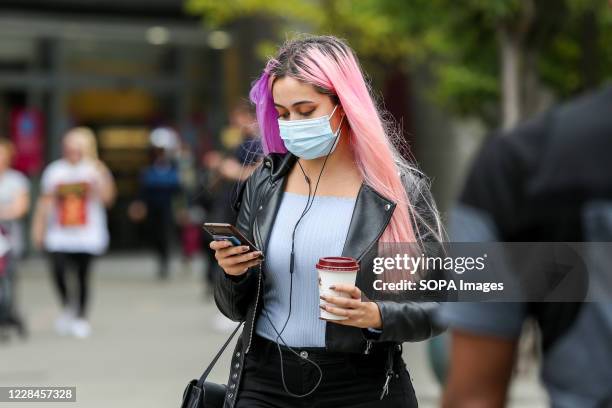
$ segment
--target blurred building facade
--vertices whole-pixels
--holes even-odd
[[[34,179],[38,176],[41,165],[59,157],[61,153],[61,136],[72,126],[89,126],[96,132],[101,156],[116,177],[119,192],[118,201],[109,216],[113,248],[128,248],[137,245],[136,227],[126,220],[126,207],[137,193],[139,172],[148,160],[148,131],[157,126],[173,126],[195,151],[215,142],[213,137],[225,122],[225,113],[243,91],[244,73],[238,72],[243,56],[226,31],[205,31],[199,19],[184,14],[182,0],[17,0],[0,2],[0,136],[12,138],[21,150],[30,152],[18,165]]]

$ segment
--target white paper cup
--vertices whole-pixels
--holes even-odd
[[[359,269],[359,264],[355,259],[348,257],[325,257],[319,259],[316,268],[318,272],[319,282],[319,294],[322,295],[336,296],[350,298],[350,295],[330,289],[330,287],[339,284],[345,284],[354,285],[356,280],[356,276]],[[334,314],[320,308],[320,317],[324,319],[333,320],[345,320],[347,317]],[[329,304],[320,298],[320,305]]]

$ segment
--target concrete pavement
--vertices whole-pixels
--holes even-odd
[[[113,255],[100,258],[94,263],[91,317],[93,336],[84,340],[57,336],[52,327],[59,310],[44,259],[36,258],[22,262],[19,290],[20,306],[30,330],[30,337],[25,343],[16,339],[7,344],[0,344],[0,385],[77,386],[77,403],[54,403],[52,407],[129,407],[158,408],[178,407],[185,384],[192,378],[198,376],[228,335],[211,330],[217,309],[212,301],[204,302],[200,264],[197,260],[192,272],[184,272],[178,261],[174,261],[171,279],[167,283],[155,280],[155,265],[151,258],[143,254],[133,256]],[[440,391],[427,362],[425,342],[404,345],[404,354],[422,407],[438,407]],[[545,407],[543,394],[534,370],[516,380],[512,390],[513,407]],[[221,382],[226,381],[230,355],[226,352],[212,373],[211,380]],[[25,408],[29,406],[40,408],[36,403],[0,403],[0,406]]]

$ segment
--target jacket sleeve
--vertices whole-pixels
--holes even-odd
[[[214,288],[214,297],[216,305],[223,314],[233,321],[242,321],[246,319],[246,315],[249,305],[253,300],[256,293],[257,277],[260,270],[259,267],[252,267],[245,274],[238,276],[229,275],[222,271],[217,276]],[[254,202],[256,189],[255,181],[260,179],[260,174],[262,170],[262,165],[239,187],[239,191],[233,206],[238,212],[236,227],[253,243],[252,224],[251,215],[257,203]]]
[[[442,300],[440,294],[429,294],[424,301],[380,300],[375,301],[380,311],[382,322],[382,327],[379,334],[365,329],[361,331],[368,340],[379,341],[408,342],[422,341],[444,332],[445,327],[440,325],[435,316]],[[428,184],[424,178],[417,175],[409,174],[402,177],[413,209],[416,223],[415,234],[417,238],[424,246],[426,254],[430,251],[436,251],[443,240],[444,233],[440,224],[440,218]]]

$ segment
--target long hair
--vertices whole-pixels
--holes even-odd
[[[288,76],[312,85],[320,92],[337,98],[345,112],[349,127],[349,138],[357,166],[366,184],[397,204],[390,223],[379,240],[383,242],[418,242],[411,220],[416,221],[417,216],[414,212],[401,179],[401,173],[416,170],[403,159],[394,145],[393,137],[399,137],[385,122],[375,104],[369,88],[353,50],[343,41],[331,36],[306,36],[288,41],[281,47],[276,57],[269,60],[260,78],[254,83],[250,93],[250,97],[255,106],[262,137],[262,145],[266,154],[274,152],[283,153],[287,151],[279,134],[278,117],[272,96],[272,86],[275,79]]]

